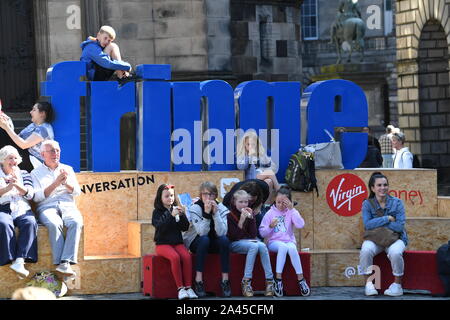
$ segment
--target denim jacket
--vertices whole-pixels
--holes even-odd
[[[387,195],[385,208],[384,209],[384,214],[381,218],[376,214],[376,210],[382,207],[374,197],[374,203],[376,207],[375,209],[368,200],[363,201],[362,213],[362,217],[365,230],[370,230],[379,227],[386,227],[396,232],[400,233],[400,238],[405,244],[406,247],[408,243],[408,238],[406,233],[405,226],[406,219],[404,206],[402,201],[398,198]],[[394,222],[390,222],[387,216],[393,216],[397,220]]]

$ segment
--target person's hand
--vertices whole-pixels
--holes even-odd
[[[257,156],[257,152],[256,148],[252,147],[250,147],[248,151],[249,156],[253,156],[255,157]]]
[[[6,183],[5,192],[7,192],[14,188],[16,184],[17,180],[15,176],[11,175],[12,176],[6,177],[4,179]]]
[[[205,213],[210,214],[212,213],[212,204],[210,200],[206,200],[206,202],[204,204],[204,209]]]
[[[396,221],[395,217],[391,216],[388,216],[389,221],[391,222],[395,222]]]
[[[62,170],[61,168],[60,173],[56,179],[56,181],[57,181],[59,185],[65,185],[67,181],[68,174],[63,168]]]
[[[175,206],[172,211],[172,216],[174,216],[174,217],[178,215],[180,215],[184,213],[184,208],[181,206]]]
[[[0,127],[3,129],[7,129],[5,128],[9,127],[9,117],[2,113],[0,116]]]
[[[283,205],[289,210],[293,209],[293,205],[292,201],[291,201],[287,198],[283,200]]]
[[[278,223],[278,218],[274,217],[276,218],[273,218],[269,226],[271,228],[275,228],[275,227]]]
[[[257,164],[258,158],[254,155],[250,155],[249,158],[249,164]]]
[[[216,214],[218,210],[218,206],[216,202],[214,201],[210,201],[212,209],[212,214]]]
[[[244,220],[248,218],[249,219],[253,218],[252,209],[248,207],[241,209],[241,220],[242,218]]]

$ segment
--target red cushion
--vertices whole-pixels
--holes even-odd
[[[437,267],[436,251],[405,251],[403,255],[405,266],[402,286],[404,289],[417,290],[427,290],[434,294],[444,293],[444,288],[438,274]],[[387,289],[394,279],[390,262],[385,252],[378,254],[374,259],[374,265],[378,265],[380,267],[381,275],[381,292]]]
[[[177,292],[175,282],[171,273],[170,264],[168,260],[162,257],[151,254],[143,257],[143,293],[150,296],[163,299],[168,298],[177,298]],[[222,293],[220,285],[221,277],[221,271],[220,258],[219,254],[209,254],[206,261],[203,277],[206,292],[211,292],[217,296],[221,296]],[[230,255],[230,270],[229,274],[232,292],[232,296],[242,296],[240,283],[244,273],[245,260],[246,255],[234,253]],[[283,282],[286,295],[300,295],[299,287],[297,281],[297,277],[288,257],[283,273]],[[255,291],[265,291],[265,278],[263,269],[259,259],[257,256],[253,272],[252,286]],[[300,252],[300,256],[305,279],[310,285],[310,254],[307,252]],[[270,252],[273,273],[275,272],[276,258],[276,253]],[[195,255],[192,254],[193,266],[195,261]],[[196,277],[193,269],[192,280]]]

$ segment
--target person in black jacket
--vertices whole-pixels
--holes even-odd
[[[375,142],[376,141],[378,141],[374,138],[372,139],[369,135],[368,142],[368,147],[365,159],[364,160],[360,165],[359,167],[362,168],[378,168],[382,166],[383,162],[383,158],[380,150],[377,146]]]
[[[189,222],[185,214],[185,209],[177,204],[175,197],[174,185],[162,184],[158,188],[154,203],[154,209],[152,217],[152,224],[155,228],[155,234],[154,238],[156,246],[155,250],[157,255],[164,257],[170,261],[172,274],[178,289],[178,298],[181,299],[199,298],[192,289],[192,262],[191,257],[183,242],[182,231],[187,231],[189,227]]]

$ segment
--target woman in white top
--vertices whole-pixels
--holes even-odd
[[[21,277],[28,277],[29,271],[24,268],[25,262],[37,262],[38,255],[37,244],[37,222],[28,202],[33,198],[34,192],[31,176],[28,172],[19,169],[18,164],[22,161],[17,149],[9,145],[0,149],[0,266],[11,263],[10,268],[16,272]],[[19,234],[16,238],[15,228],[19,228]]]
[[[408,147],[404,147],[405,137],[404,133],[400,132],[396,132],[392,134],[392,145],[395,150],[393,168],[401,169],[406,168],[413,168],[413,154],[409,151]]]

